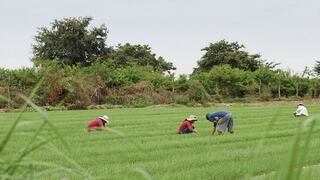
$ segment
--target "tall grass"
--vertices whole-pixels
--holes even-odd
[[[67,176],[71,179],[90,179],[90,176],[99,179],[216,179],[251,179],[267,179],[286,178],[288,173],[280,174],[286,171],[289,163],[286,158],[294,145],[292,141],[296,139],[301,124],[306,118],[292,119],[289,112],[292,106],[267,106],[261,107],[236,106],[227,108],[235,115],[235,135],[226,134],[222,136],[210,136],[212,125],[204,119],[204,113],[219,110],[215,108],[160,108],[110,109],[83,111],[44,112],[54,124],[59,133],[70,147],[70,151],[63,152],[67,148],[47,123],[43,126],[44,120],[36,122],[40,113],[24,113],[23,122],[32,119],[34,124],[25,124],[19,123],[10,142],[0,157],[0,171],[3,172],[7,168],[5,155],[14,160],[18,159],[17,152],[8,151],[23,146],[19,154],[23,152],[26,146],[41,126],[43,130],[38,133],[37,140],[29,149],[50,140],[24,157],[15,171],[12,179],[27,177],[31,179],[56,179]],[[312,178],[316,179],[319,172],[311,170],[305,166],[320,163],[320,158],[319,154],[320,142],[314,137],[320,137],[319,127],[314,126],[308,144],[306,140],[312,123],[307,120],[301,131],[298,153],[295,162],[303,161],[300,179]],[[108,114],[111,118],[111,123],[107,131],[88,133],[84,130],[90,118],[98,114]],[[179,125],[188,114],[196,114],[201,118],[195,125],[199,132],[199,135],[177,135],[176,132]],[[0,121],[0,136],[4,135],[12,124],[7,121]],[[14,135],[24,135],[29,132],[33,133],[27,138],[28,142],[23,142]],[[314,105],[309,109],[311,114],[320,113],[319,105]],[[12,114],[1,114],[0,119],[9,119]],[[308,146],[308,152],[304,153],[300,146]],[[294,173],[298,173],[298,163],[294,163]],[[255,178],[255,176],[262,174],[266,175]],[[17,138],[21,142],[14,142]],[[301,153],[308,156],[301,157]],[[299,177],[295,174],[292,178]]]
[[[277,177],[278,180],[297,180],[301,179],[301,173],[302,173],[306,157],[309,151],[309,147],[317,120],[320,118],[320,116],[315,116],[310,118],[303,123],[301,125],[297,131],[297,132],[294,139],[292,147],[289,152],[289,155],[286,161],[283,162],[282,169],[278,172]]]
[[[15,157],[10,162],[6,161],[0,159],[0,179],[37,179],[44,175],[49,173],[53,173],[57,171],[64,171],[78,176],[82,178],[93,179],[93,178],[88,171],[82,168],[74,161],[67,156],[52,143],[53,139],[46,139],[41,136],[41,132],[44,130],[45,126],[49,126],[49,130],[61,141],[65,148],[65,149],[70,150],[67,142],[63,138],[56,127],[49,120],[47,113],[45,112],[39,107],[32,102],[32,99],[39,88],[42,80],[37,83],[28,98],[21,94],[19,95],[25,102],[21,108],[19,113],[13,124],[2,140],[0,146],[0,157],[2,157],[3,152],[13,136],[16,128],[19,123],[22,119],[22,115],[26,112],[27,107],[30,106],[41,116],[43,121],[39,128],[34,132],[29,141]],[[64,165],[33,160],[28,160],[27,156],[34,152],[43,147],[48,148],[58,154],[66,161],[72,164],[72,168],[65,167]],[[0,95],[0,100],[10,101],[5,97]],[[46,168],[48,169],[37,171],[38,167]]]
[[[256,179],[259,177],[265,179],[269,178],[273,179],[284,180],[292,180],[307,179],[311,179],[312,169],[308,169],[305,163],[305,160],[309,151],[310,145],[316,124],[316,122],[320,117],[320,115],[314,116],[308,119],[301,123],[296,131],[295,135],[293,137],[292,142],[292,146],[288,148],[288,154],[281,164],[280,168],[275,172],[270,172],[263,175],[265,176],[252,176],[252,171],[247,175],[245,179],[249,177],[252,179]],[[276,116],[271,119],[263,137],[259,142],[253,155],[253,156],[257,154],[263,148],[263,145],[269,133],[271,133],[273,124],[277,120]],[[302,178],[302,173],[304,170],[308,172]]]

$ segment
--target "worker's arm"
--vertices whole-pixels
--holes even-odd
[[[105,131],[106,130],[103,126],[101,127],[95,127],[95,130],[100,131]]]
[[[296,111],[297,114],[300,114],[302,110],[301,109],[299,106]]]
[[[221,118],[220,119],[217,115],[215,118],[214,116],[214,122],[213,120],[214,128],[212,134],[213,135],[214,135],[216,131],[216,127],[218,123]]]
[[[217,123],[215,120],[213,123],[213,130],[212,135],[214,135],[216,131],[216,127]]]
[[[216,131],[216,127],[214,127],[213,130],[212,135],[214,135]]]
[[[100,126],[95,129],[97,130],[105,130],[105,123],[102,122],[102,120],[100,120],[99,125]]]
[[[188,128],[190,132],[194,132],[196,133],[198,132],[194,129],[193,128],[191,123],[189,122],[187,125]]]

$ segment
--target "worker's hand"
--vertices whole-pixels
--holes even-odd
[[[215,127],[212,133],[212,135],[214,135],[216,131]]]
[[[213,120],[214,125],[217,125],[220,119],[217,117],[216,117],[214,121]]]
[[[194,133],[198,133],[198,132],[195,128],[193,131]]]

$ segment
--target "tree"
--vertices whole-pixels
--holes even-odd
[[[263,91],[263,87],[269,88],[270,83],[274,81],[274,72],[270,70],[271,69],[265,67],[261,67],[254,72],[255,78],[257,82],[259,87],[258,86],[258,91],[260,98],[261,96]]]
[[[11,86],[15,87],[19,87],[24,93],[28,93],[27,89],[32,89],[35,84],[40,80],[40,78],[35,68],[21,68],[12,71],[12,79]]]
[[[314,71],[319,77],[320,73],[320,61],[316,61],[315,68],[314,66]]]
[[[243,71],[239,69],[235,68],[232,68],[228,65],[219,65],[221,66],[216,66],[210,70],[209,74],[209,78],[211,81],[211,83],[215,85],[215,94],[219,96],[220,95],[243,96],[240,93],[241,85],[240,80],[241,82],[241,78],[243,75]]]
[[[213,83],[212,82],[210,78],[210,73],[208,72],[199,72],[195,73],[194,72],[191,76],[190,74],[190,80],[196,80],[200,82],[204,87],[209,94],[214,94],[216,92],[215,89],[215,84]]]
[[[284,72],[280,70],[278,70],[274,75],[275,78],[277,82],[277,90],[278,98],[280,101],[281,97],[281,90],[282,84],[286,79],[287,78],[285,72]]]
[[[318,78],[313,78],[311,79],[310,80],[310,84],[312,93],[311,91],[311,94],[312,98],[315,99],[319,97],[320,82]]]
[[[255,74],[253,72],[249,71],[243,71],[242,74],[240,70],[238,74],[240,78],[240,88],[235,91],[239,93],[238,94],[242,95],[241,97],[252,95],[254,95],[256,94],[256,90],[258,86],[255,79]]]
[[[6,104],[7,108],[10,109],[11,107],[11,92],[10,90],[12,85],[11,84],[12,74],[13,74],[12,70],[4,69],[5,68],[0,68],[0,75],[1,73],[0,80],[0,88],[2,88],[4,89],[2,93],[1,91],[1,95],[7,96],[8,100],[9,101],[1,101],[1,98],[0,101],[0,108],[2,108],[5,106],[1,104]]]
[[[171,62],[166,62],[163,57],[159,56],[161,57],[156,58],[156,54],[152,53],[151,49],[152,48],[147,45],[132,45],[128,43],[127,43],[123,45],[119,44],[113,51],[111,58],[106,61],[111,60],[116,67],[137,66],[150,66],[152,67],[154,71],[161,72],[165,72],[165,71],[169,72],[170,70],[174,70],[176,69]]]
[[[319,87],[320,82],[319,84],[320,68],[320,61],[316,61],[315,67],[313,68],[314,74],[315,72],[314,76],[315,76],[312,80],[311,78],[312,94],[312,98],[317,98],[319,95],[319,91],[318,93]]]
[[[176,85],[177,92],[186,92],[189,88],[188,79],[186,75],[179,75],[178,79],[175,81]]]
[[[260,54],[255,54],[251,55],[247,52],[240,49],[242,49],[246,47],[243,45],[238,44],[238,42],[232,42],[230,43],[224,40],[222,40],[212,44],[212,43],[207,47],[206,47],[201,50],[206,52],[198,62],[198,67],[194,70],[197,71],[207,71],[211,70],[214,66],[227,64],[231,66],[232,68],[236,68],[247,71],[254,71],[259,68],[262,64],[262,61],[258,58],[260,58]]]
[[[304,96],[312,85],[310,83],[309,76],[311,76],[312,75],[308,69],[307,66],[302,73],[294,73],[289,71],[290,74],[291,72],[291,76],[289,78],[292,84],[292,86],[294,89],[294,93],[296,98],[299,98]]]
[[[291,80],[295,89],[295,97],[298,98],[299,98],[300,89],[300,85],[302,80],[302,76],[301,78],[298,74],[294,74],[291,78]]]
[[[201,83],[199,81],[195,80],[190,80],[189,83],[189,88],[187,92],[188,96],[189,96],[190,100],[201,103],[205,102],[208,98],[208,95],[205,89]]]
[[[107,36],[108,31],[104,24],[99,27],[95,27],[89,30],[88,27],[92,18],[88,17],[80,18],[66,18],[62,20],[56,20],[52,23],[50,28],[43,27],[39,29],[35,38],[35,42],[32,46],[33,50],[33,57],[32,61],[37,61],[41,63],[42,60],[54,60],[67,65],[77,65],[86,66],[90,65],[99,57],[103,56],[107,56],[109,49],[107,48],[105,43]]]

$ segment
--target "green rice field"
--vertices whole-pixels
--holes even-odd
[[[35,179],[159,179],[190,179],[194,180],[207,179],[275,179],[285,172],[287,162],[290,162],[290,154],[295,153],[292,157],[299,157],[303,154],[303,166],[300,179],[320,179],[320,123],[316,122],[307,148],[306,146],[307,128],[303,130],[300,142],[293,152],[293,144],[297,131],[303,122],[307,121],[308,117],[295,118],[291,115],[295,110],[295,105],[261,105],[259,106],[241,106],[198,108],[141,108],[72,111],[55,111],[47,112],[48,118],[55,128],[45,124],[43,129],[28,148],[40,146],[25,154],[19,161],[19,165],[8,179],[21,179],[25,176]],[[15,130],[0,155],[0,171],[5,172],[17,160],[44,122],[41,114],[37,112],[25,112],[22,116]],[[206,113],[223,109],[231,111],[234,117],[235,134],[226,133],[221,136],[211,136],[212,124],[204,118]],[[86,127],[89,122],[98,116],[104,114],[108,115],[111,122],[108,131],[87,132]],[[178,135],[177,130],[181,122],[191,114],[197,115],[200,119],[194,124],[199,134]],[[0,142],[4,139],[10,128],[18,117],[19,113],[0,113]],[[309,114],[314,115],[320,114],[320,105],[308,105]],[[58,131],[65,143],[61,140],[54,130]],[[6,179],[3,174],[0,179]]]

